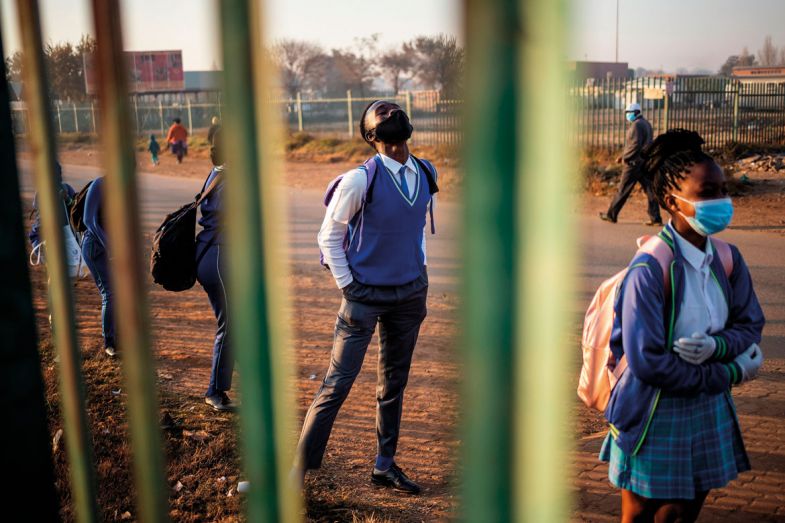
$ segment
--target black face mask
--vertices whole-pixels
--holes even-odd
[[[388,119],[376,126],[375,132],[375,136],[381,141],[388,144],[393,144],[405,142],[411,137],[413,131],[413,127],[405,113],[402,111],[395,111]]]
[[[216,146],[212,146],[209,152],[211,161],[215,167],[223,164],[224,162],[222,155]]]

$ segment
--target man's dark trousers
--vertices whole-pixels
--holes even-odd
[[[378,446],[377,451],[380,456],[394,457],[397,447],[404,395],[413,353],[418,337],[420,326],[426,315],[426,302],[428,286],[427,275],[422,275],[417,280],[401,286],[384,287],[363,285],[355,281],[346,287],[336,323],[334,341],[329,368],[321,386],[305,417],[297,452],[299,464],[304,469],[319,469],[335,419],[361,368],[366,351],[378,321],[380,343],[377,384],[377,412],[376,425]]]
[[[625,164],[622,174],[618,191],[611,203],[607,213],[608,217],[616,221],[621,210],[634,189],[636,183],[640,183],[648,199],[648,214],[650,219],[654,222],[662,222],[658,203],[654,194],[651,177],[644,171],[638,167],[630,164]]]

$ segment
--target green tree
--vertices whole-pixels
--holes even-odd
[[[398,94],[402,87],[412,79],[412,72],[414,68],[416,53],[413,47],[410,43],[404,43],[398,48],[393,48],[379,55],[378,60],[378,65],[382,75],[392,88],[394,94]]]
[[[434,37],[422,36],[416,38],[411,44],[415,52],[415,72],[420,83],[426,87],[439,90],[444,97],[456,97],[460,95],[465,54],[463,47],[459,46],[455,37],[441,34]]]

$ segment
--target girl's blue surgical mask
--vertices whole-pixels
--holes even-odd
[[[634,113],[636,112],[628,112],[626,113],[625,114],[626,118],[629,122],[633,122],[637,117],[638,116]]]
[[[728,197],[716,199],[699,201],[690,201],[673,193],[674,197],[690,204],[695,210],[695,216],[691,217],[685,216],[680,210],[679,213],[686,220],[693,230],[702,236],[708,236],[718,233],[727,228],[731,221],[734,211],[731,198]]]

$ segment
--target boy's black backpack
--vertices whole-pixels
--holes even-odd
[[[69,217],[71,225],[74,231],[81,233],[86,232],[86,226],[83,220],[84,210],[87,193],[93,181],[91,180],[75,195],[71,202],[69,212]]]
[[[218,173],[211,182],[193,201],[167,216],[154,234],[150,264],[150,269],[154,282],[160,285],[167,290],[177,292],[191,289],[196,281],[196,271],[197,267],[195,234],[197,209],[200,204],[218,184],[222,175]],[[209,246],[204,249],[203,254],[208,250]]]

